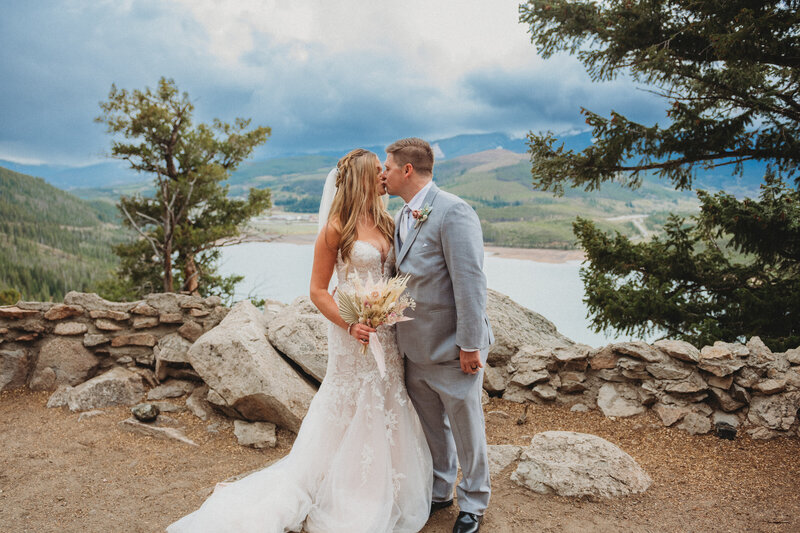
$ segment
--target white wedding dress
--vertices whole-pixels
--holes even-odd
[[[312,402],[289,454],[278,462],[231,484],[221,484],[199,509],[168,527],[168,533],[207,533],[282,533],[286,531],[306,531],[310,533],[365,533],[418,532],[427,522],[431,500],[432,466],[429,450],[418,419],[405,389],[403,360],[398,351],[393,327],[379,326],[378,335],[386,355],[386,374],[382,379],[372,354],[361,355],[359,343],[338,326],[329,323],[328,334],[329,353],[326,375]],[[349,265],[344,264],[339,256],[336,267],[340,290],[348,290],[347,275],[354,271],[364,280],[369,272],[376,279],[383,274],[380,251],[366,241],[355,241]],[[390,253],[385,266],[387,274],[393,270],[394,253]]]

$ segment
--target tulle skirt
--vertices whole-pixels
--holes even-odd
[[[217,485],[213,493],[200,508],[167,528],[168,533],[281,533],[288,531],[315,533],[362,533],[418,532],[427,522],[431,497],[432,471],[430,455],[419,421],[405,390],[402,363],[396,348],[393,329],[380,327],[379,336],[386,351],[387,374],[380,378],[373,358],[359,354],[360,346],[339,328],[332,326],[328,329],[330,353],[326,378],[313,400],[290,453],[279,461],[234,483]]]

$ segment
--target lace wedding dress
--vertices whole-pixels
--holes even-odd
[[[430,454],[418,419],[406,392],[403,361],[397,349],[393,327],[380,326],[377,332],[386,355],[386,375],[381,378],[371,353],[361,355],[359,343],[339,327],[329,324],[328,333],[329,353],[326,376],[312,402],[289,454],[278,462],[231,484],[219,484],[214,492],[198,510],[168,527],[170,533],[237,532],[282,533],[286,531],[306,531],[310,533],[345,533],[418,532],[427,522],[431,497],[432,469]],[[393,252],[382,265],[380,251],[366,241],[355,241],[349,264],[342,263],[340,254],[336,267],[340,290],[349,290],[348,275],[356,271],[364,280],[369,272],[374,279],[393,270]]]

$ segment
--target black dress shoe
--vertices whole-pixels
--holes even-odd
[[[429,516],[432,516],[436,511],[452,506],[453,502],[453,499],[439,502],[435,501],[432,501]]]
[[[472,513],[461,511],[458,516],[453,528],[453,533],[477,533],[480,529],[480,525],[483,519],[482,515],[477,515]]]

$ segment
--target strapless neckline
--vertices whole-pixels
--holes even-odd
[[[377,252],[380,258],[381,266],[381,271],[383,274],[386,261],[388,258],[390,251],[391,253],[391,247],[386,253],[385,258],[381,249],[371,242],[364,240],[357,239],[355,242],[358,243],[363,243],[365,244]]]

